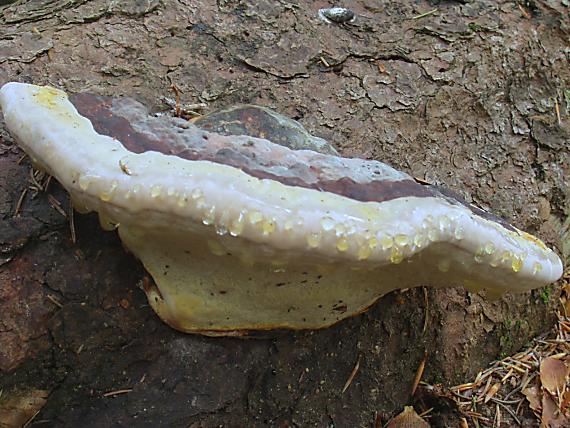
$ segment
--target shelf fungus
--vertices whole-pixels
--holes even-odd
[[[259,137],[222,135],[208,132],[181,118],[151,115],[143,105],[129,98],[108,98],[86,94],[70,96],[53,88],[8,82],[0,91],[0,101],[8,130],[36,164],[55,177],[69,192],[75,207],[81,212],[97,211],[104,229],[116,229],[124,243],[142,262],[156,283],[145,288],[151,305],[162,319],[178,330],[211,335],[240,335],[254,330],[323,328],[369,308],[379,297],[395,289],[422,285],[441,286],[463,285],[471,290],[486,289],[493,294],[534,289],[559,279],[563,266],[557,255],[536,238],[434,186],[419,184],[407,175],[379,162],[344,158],[307,150],[292,150]]]

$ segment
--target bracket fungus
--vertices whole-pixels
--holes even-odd
[[[321,328],[366,310],[381,296],[395,289],[422,285],[441,286],[465,285],[468,289],[488,289],[492,294],[533,289],[557,280],[563,272],[560,258],[536,238],[434,186],[419,184],[407,175],[379,162],[346,158],[305,150],[293,150],[260,138],[209,133],[180,118],[151,115],[143,105],[129,98],[109,98],[86,94],[69,97],[58,89],[10,82],[0,89],[0,102],[8,130],[36,165],[55,177],[70,193],[74,206],[81,212],[97,211],[104,229],[117,229],[123,242],[142,262],[156,284],[145,288],[151,306],[165,322],[182,331],[212,335],[240,335],[252,330]]]

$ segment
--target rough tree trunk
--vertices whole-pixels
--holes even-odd
[[[554,1],[517,2],[488,0],[467,2],[369,1],[349,2],[357,16],[351,24],[325,24],[316,15],[325,2],[301,1],[261,1],[45,0],[17,2],[0,8],[0,84],[13,80],[57,86],[69,92],[89,91],[107,95],[128,94],[162,110],[161,96],[171,96],[171,83],[182,90],[182,102],[206,102],[210,111],[240,102],[265,105],[302,122],[312,133],[327,139],[344,155],[380,159],[417,177],[455,189],[472,201],[569,252],[570,238],[561,238],[570,207],[568,52],[563,50],[568,36],[568,8]],[[491,302],[462,289],[397,291],[385,297],[370,312],[323,331],[286,334],[263,340],[212,339],[178,333],[157,320],[137,284],[145,274],[139,262],[124,251],[115,233],[101,231],[95,215],[74,215],[76,243],[71,241],[69,221],[53,207],[59,204],[69,218],[68,195],[52,180],[46,192],[36,192],[29,174],[31,166],[0,124],[0,387],[4,399],[34,390],[47,391],[47,401],[34,420],[57,426],[371,426],[375,412],[394,412],[407,402],[415,371],[427,352],[425,381],[454,383],[471,376],[502,353],[511,353],[551,325],[548,288]],[[358,360],[360,368],[347,391],[340,392]],[[115,390],[128,390],[121,394],[103,395]],[[437,12],[413,18],[437,7]]]

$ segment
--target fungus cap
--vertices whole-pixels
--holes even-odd
[[[151,116],[143,105],[129,98],[106,98],[82,93],[71,98],[58,89],[10,82],[0,89],[0,103],[8,130],[35,163],[57,179],[69,192],[75,207],[82,212],[97,211],[104,229],[116,229],[124,243],[142,262],[155,281],[145,287],[150,304],[162,319],[179,330],[214,335],[243,334],[249,330],[321,328],[367,309],[381,296],[395,289],[422,285],[443,286],[463,285],[470,289],[487,289],[494,294],[533,289],[557,280],[563,272],[560,258],[536,238],[475,207],[435,187],[416,183],[411,177],[380,162],[345,158],[304,150],[291,150],[264,139],[245,136],[225,136],[206,132],[179,118]]]

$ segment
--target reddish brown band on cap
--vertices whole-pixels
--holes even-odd
[[[422,185],[412,179],[396,180],[372,180],[364,182],[358,182],[348,177],[332,180],[321,179],[316,182],[306,182],[302,177],[289,175],[285,176],[273,174],[267,171],[267,167],[279,166],[279,160],[264,159],[264,169],[258,168],[230,145],[212,150],[202,143],[202,148],[193,147],[189,144],[183,147],[159,136],[162,132],[137,132],[127,119],[113,110],[113,98],[100,96],[87,93],[82,93],[70,96],[70,100],[81,115],[90,120],[96,132],[116,139],[128,150],[134,153],[153,151],[190,160],[202,160],[235,167],[252,176],[261,179],[270,179],[286,185],[313,189],[333,193],[363,202],[380,202],[407,197],[436,197],[443,198],[453,204],[460,204],[466,206],[474,213],[482,217],[499,223],[510,230],[514,230],[511,225],[491,214],[469,204],[460,197],[447,189],[443,190],[430,185]],[[200,132],[199,137],[207,143],[209,139],[229,138],[206,132]],[[315,166],[308,166],[314,172]]]

